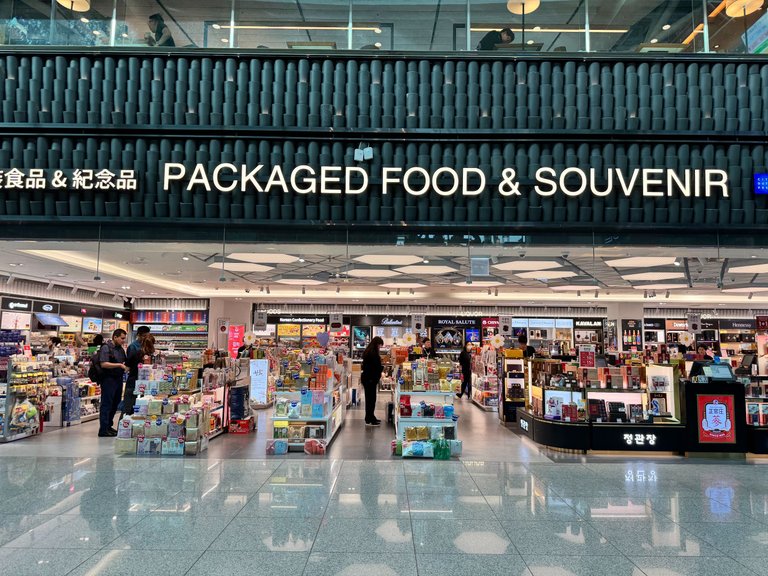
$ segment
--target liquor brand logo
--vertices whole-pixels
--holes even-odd
[[[381,319],[381,325],[384,326],[401,326],[405,323],[403,319],[399,319],[387,317],[385,317]]]
[[[757,195],[768,195],[768,173],[758,173],[753,175],[753,183],[754,193]]]
[[[46,304],[42,305],[42,310],[46,312],[50,312],[54,310],[54,306],[50,304]]]
[[[13,298],[2,298],[2,309],[13,311],[19,310],[24,311],[31,311],[32,307],[32,301],[23,299]]]
[[[528,432],[529,430],[529,422],[523,418],[521,418],[520,421],[520,428],[525,431]]]

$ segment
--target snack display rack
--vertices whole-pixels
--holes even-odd
[[[267,440],[266,455],[282,455],[291,450],[301,450],[310,455],[323,455],[343,424],[346,408],[344,362],[332,354],[308,353],[282,353],[274,367],[275,399],[273,413],[270,419],[272,426],[271,438]]]
[[[60,395],[60,389],[53,380],[53,365],[46,355],[37,358],[20,355],[8,356],[6,383],[0,388],[0,410],[2,422],[0,442],[9,442],[35,435],[42,431],[41,417],[39,407],[43,405],[48,394],[52,392],[52,388],[56,388],[56,395]]]
[[[205,369],[201,383],[196,370],[185,370],[179,366],[140,366],[135,389],[137,397],[133,415],[127,415],[119,421],[115,449],[116,454],[156,455],[171,456],[195,455],[207,449],[210,440],[225,432],[228,421],[228,388],[236,378],[233,365],[218,369]]]
[[[392,443],[393,453],[405,457],[417,457],[441,459],[447,459],[461,454],[462,445],[458,437],[457,426],[459,415],[455,414],[453,400],[457,383],[453,373],[453,362],[445,360],[437,361],[425,359],[420,359],[416,361],[397,363],[395,375],[395,407],[394,411],[396,438]]]
[[[498,370],[495,351],[489,347],[481,350],[476,349],[472,359],[472,373],[473,377],[472,390],[472,402],[479,408],[485,411],[492,412],[498,410],[499,397]]]
[[[155,349],[164,353],[176,353],[185,358],[185,368],[199,367],[203,352],[208,346],[208,311],[136,311],[132,313],[131,322],[134,327],[145,325],[149,327],[152,335],[156,338]]]

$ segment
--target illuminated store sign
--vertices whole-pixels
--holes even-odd
[[[691,169],[677,170],[657,168],[637,168],[630,170],[611,168],[601,172],[593,168],[570,167],[560,170],[549,167],[539,167],[530,181],[529,177],[518,175],[514,168],[503,168],[498,183],[492,184],[496,192],[503,197],[537,194],[543,198],[559,194],[571,197],[590,195],[597,197],[620,195],[627,197],[635,195],[652,198],[675,197],[729,197],[728,176],[726,171],[718,169]],[[197,163],[190,171],[185,164],[168,162],[162,166],[162,188],[168,191],[175,182],[182,183],[187,191],[201,190],[223,192],[239,192],[356,195],[368,192],[372,177],[364,168],[356,166],[323,166],[317,169],[305,164],[285,171],[282,166],[219,164],[210,169],[207,164]],[[380,174],[373,176],[375,184],[380,184],[383,196],[402,189],[409,195],[421,196],[431,192],[441,196],[478,196],[488,188],[488,178],[480,168],[457,169],[441,167],[431,171],[420,167],[403,168],[383,167]]]

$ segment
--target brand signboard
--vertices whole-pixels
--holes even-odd
[[[9,297],[3,297],[0,301],[0,307],[4,310],[19,312],[32,312],[32,301],[25,299]]]
[[[32,311],[35,312],[52,314],[58,314],[60,308],[59,303],[52,302],[38,301],[34,301],[33,304]]]

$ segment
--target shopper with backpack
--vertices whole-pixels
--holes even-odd
[[[91,355],[90,360],[90,364],[87,376],[93,382],[97,384],[101,384],[102,374],[99,357],[101,346],[103,345],[104,339],[101,334],[97,334],[93,339],[92,344],[96,349]]]

